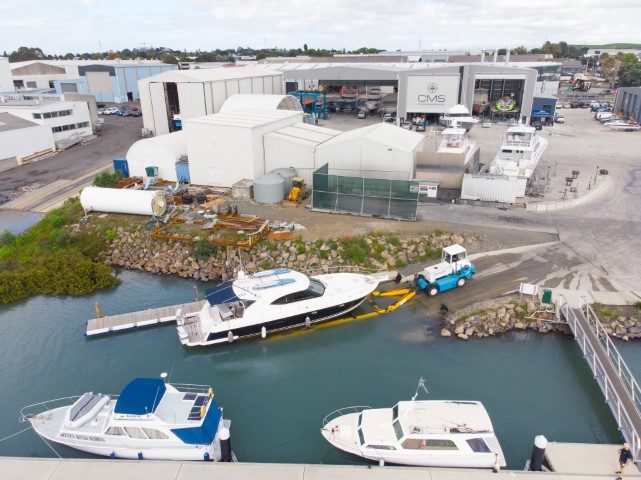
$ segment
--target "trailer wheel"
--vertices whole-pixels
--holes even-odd
[[[435,286],[430,286],[426,291],[428,296],[432,297],[438,294],[438,288]]]
[[[466,282],[466,279],[464,277],[460,277],[457,282],[457,286],[460,287],[464,286]]]

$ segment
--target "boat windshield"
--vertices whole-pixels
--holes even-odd
[[[309,292],[310,291],[317,295],[316,296],[320,297],[324,294],[325,288],[324,284],[320,281],[316,279],[312,278],[310,278],[310,284],[308,288]]]
[[[399,420],[397,420],[393,422],[393,427],[398,441],[399,440],[403,437],[403,430]]]

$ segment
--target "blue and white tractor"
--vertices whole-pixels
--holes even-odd
[[[441,262],[435,265],[427,267],[416,275],[416,285],[418,289],[425,292],[429,296],[434,296],[441,292],[457,287],[463,287],[469,279],[470,280],[475,272],[475,266],[468,260],[466,249],[457,244],[443,248]]]

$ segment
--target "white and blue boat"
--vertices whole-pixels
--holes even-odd
[[[298,327],[309,326],[343,316],[356,309],[376,288],[381,280],[371,276],[355,273],[333,273],[311,276],[285,268],[278,268],[247,275],[240,271],[235,282],[223,284],[207,292],[207,301],[197,315],[178,317],[177,329],[181,344],[189,346],[202,346],[226,343],[257,336],[265,337],[270,334]]]
[[[79,396],[51,400],[31,405],[22,409],[21,420],[30,422],[35,432],[48,442],[52,442],[93,454],[114,458],[130,459],[235,461],[229,438],[230,421],[223,418],[223,410],[215,403],[213,390],[210,386],[166,383],[164,373],[162,378],[137,378],[128,383],[119,395],[111,395],[89,392]]]

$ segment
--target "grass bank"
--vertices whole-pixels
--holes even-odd
[[[66,201],[63,206],[47,213],[44,218],[28,230],[16,236],[6,231],[0,234],[0,304],[5,304],[39,294],[60,295],[82,295],[120,284],[118,279],[111,268],[98,260],[99,254],[105,247],[113,233],[112,226],[104,222],[98,222],[80,229],[78,224],[83,214],[79,201],[75,199]]]

